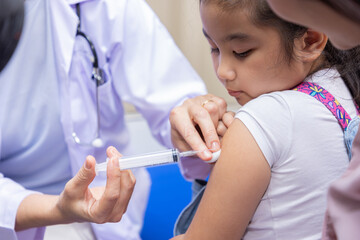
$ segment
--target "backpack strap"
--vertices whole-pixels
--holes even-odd
[[[305,93],[313,97],[325,105],[332,113],[335,116],[343,130],[344,131],[346,131],[348,125],[351,120],[351,118],[349,115],[342,106],[335,98],[334,96],[322,87],[314,83],[307,82],[303,82],[300,84],[295,88],[293,90]],[[358,116],[359,114],[359,107],[355,102],[355,104]]]

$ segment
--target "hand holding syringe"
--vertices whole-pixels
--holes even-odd
[[[174,163],[178,162],[180,158],[185,157],[197,155],[198,151],[192,151],[180,152],[176,149],[169,149],[163,151],[145,154],[137,155],[126,157],[119,158],[119,164],[121,170],[137,168],[142,167],[148,167]],[[107,161],[102,163],[96,164],[95,170],[98,175],[99,172],[106,171],[106,169],[108,158]],[[212,159],[205,162],[210,163],[215,162],[218,158],[220,154],[221,150],[213,153]]]

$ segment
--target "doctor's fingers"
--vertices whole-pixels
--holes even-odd
[[[206,94],[208,95],[202,96],[206,99],[201,102],[201,106],[207,110],[210,115],[212,119],[214,124],[218,122],[219,118],[220,120],[226,112],[227,110],[227,104],[225,100],[224,99],[211,94]]]
[[[235,113],[231,111],[229,111],[224,114],[222,118],[219,122],[216,130],[219,137],[221,143],[222,138],[225,134],[227,130],[230,126],[234,119]]]
[[[86,160],[84,164],[74,177],[65,185],[64,191],[64,195],[69,197],[73,199],[77,198],[81,198],[83,195],[87,190],[90,183],[92,182],[96,175],[95,170],[95,166],[96,162],[93,156],[87,156]]]
[[[224,136],[226,131],[227,131],[227,127],[225,125],[222,121],[220,121],[217,127],[217,133],[219,137],[219,138],[221,142],[222,137]]]
[[[235,113],[230,111],[224,114],[222,120],[220,120],[216,129],[217,131],[217,133],[220,139],[224,136],[227,130],[233,121],[234,119]]]
[[[100,223],[111,222],[115,222],[120,220],[122,215],[126,210],[128,203],[133,191],[135,183],[135,179],[131,172],[127,171],[121,171],[119,167],[119,162],[117,157],[112,157],[109,161],[107,167],[107,180],[105,190],[103,194],[100,199],[96,202],[92,208],[91,214],[94,218],[94,222]],[[118,213],[117,218],[114,218],[114,209],[116,209]],[[119,205],[121,205],[123,209],[119,212]]]
[[[226,127],[229,128],[229,127],[235,118],[235,112],[229,111],[227,112],[222,116],[222,120],[221,120]]]
[[[131,170],[125,170],[121,172],[121,181],[120,192],[120,196],[112,211],[111,220],[113,222],[119,222],[126,211],[133,192],[136,181],[134,176]]]
[[[174,146],[181,151],[195,150],[200,151],[199,157],[204,160],[208,160],[211,158],[211,154],[202,138],[202,137],[195,127],[198,124],[192,120],[188,112],[188,108],[182,105],[173,109],[170,114],[171,134],[171,139]],[[209,125],[213,128],[216,134],[216,131],[210,117],[208,116]]]
[[[175,148],[176,148],[181,152],[192,150],[196,150],[201,149],[198,151],[203,151],[207,150],[207,148],[201,136],[193,124],[183,124],[179,127],[181,127],[181,132],[174,128],[171,129],[171,140]],[[184,133],[188,137],[183,137]],[[189,143],[193,143],[190,146]]]
[[[116,148],[112,146],[109,146],[106,151],[106,153],[109,159],[113,157],[118,157],[118,158],[122,157],[122,154],[118,152]]]
[[[216,132],[216,128],[218,125],[219,121],[222,117],[226,111],[227,107],[226,101],[219,97],[210,94],[203,96],[205,100],[201,102],[200,108],[194,106],[189,109],[189,114],[193,119],[193,121],[197,124],[206,143],[207,147],[213,151],[217,151],[220,149],[220,145],[218,137]],[[211,121],[208,121],[210,117]],[[202,110],[205,109],[206,111]]]

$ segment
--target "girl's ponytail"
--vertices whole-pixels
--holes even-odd
[[[360,46],[354,48],[349,50],[340,50],[336,48],[329,42],[328,42],[323,52],[330,67],[336,68],[345,82],[351,93],[353,97],[355,102],[360,106]]]

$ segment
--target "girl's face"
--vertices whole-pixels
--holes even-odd
[[[263,94],[275,91],[290,89],[299,84],[308,74],[310,70],[309,65],[297,60],[291,60],[290,64],[284,57],[284,52],[279,33],[275,29],[268,27],[259,27],[254,25],[250,20],[247,13],[240,9],[230,11],[222,11],[216,4],[209,2],[210,3],[200,4],[200,13],[203,25],[203,32],[211,47],[211,54],[214,68],[218,78],[228,91],[231,96],[235,97],[238,103],[242,105],[255,98]]]

